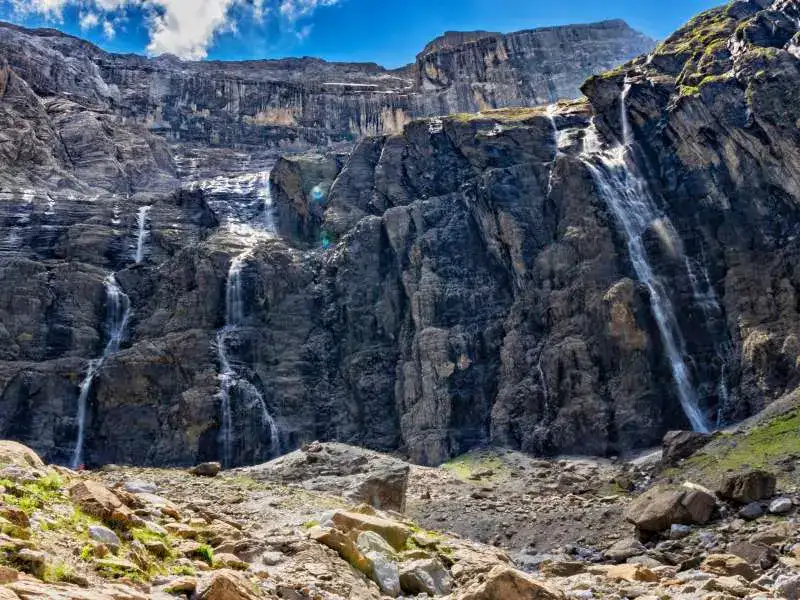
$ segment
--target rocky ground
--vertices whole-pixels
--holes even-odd
[[[446,597],[452,600],[504,600],[586,598],[707,598],[800,598],[800,440],[797,435],[798,404],[789,403],[736,430],[708,437],[683,431],[666,436],[663,451],[636,458],[599,461],[575,458],[546,461],[513,452],[489,449],[458,458],[440,468],[415,467],[393,457],[339,444],[315,443],[261,466],[222,472],[214,462],[190,470],[129,468],[111,465],[94,472],[76,472],[43,463],[30,449],[13,442],[0,442],[0,600],[125,600],[183,598],[214,600]]]

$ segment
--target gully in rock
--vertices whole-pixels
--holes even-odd
[[[71,462],[71,468],[76,469],[84,463],[84,452],[86,421],[88,400],[95,377],[104,363],[109,357],[118,352],[122,343],[130,316],[130,310],[131,306],[129,297],[123,292],[115,278],[115,274],[110,274],[105,281],[105,285],[107,301],[107,325],[109,340],[100,358],[91,361],[86,375],[80,387],[80,392],[78,400],[78,435]]]

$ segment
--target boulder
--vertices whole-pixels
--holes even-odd
[[[728,474],[723,480],[716,493],[722,498],[742,504],[746,504],[761,500],[771,499],[774,494],[776,486],[776,477],[772,474],[762,470],[752,470],[741,473]]]
[[[15,562],[22,566],[24,571],[38,577],[42,577],[44,573],[46,561],[46,555],[42,552],[26,548],[23,548],[16,553]]]
[[[652,571],[648,568],[640,564],[635,563],[633,564],[622,564],[609,567],[606,571],[606,576],[611,579],[620,581],[635,582],[655,582],[659,581],[659,577]]]
[[[393,557],[395,552],[391,545],[380,535],[373,531],[364,531],[358,534],[356,542],[359,549],[364,553],[375,552],[386,555],[388,557]]]
[[[175,595],[192,595],[197,588],[198,581],[196,577],[188,576],[184,576],[173,579],[164,586],[164,592]]]
[[[751,502],[744,506],[738,511],[738,515],[742,518],[746,520],[754,520],[759,518],[764,515],[764,511],[763,507],[760,502]]]
[[[400,463],[388,465],[378,470],[370,472],[362,481],[357,482],[343,494],[345,498],[354,503],[365,503],[379,509],[396,511],[401,513],[405,511],[406,503],[406,494],[410,469],[409,465]]]
[[[793,507],[793,503],[791,499],[785,497],[781,497],[773,500],[769,505],[768,510],[770,514],[779,515],[783,515],[787,514],[791,511]]]
[[[397,597],[401,592],[401,582],[400,575],[397,564],[385,554],[374,551],[367,553],[367,558],[372,562],[372,569],[368,576],[377,584],[383,594],[393,597]]]
[[[142,493],[155,494],[157,491],[157,486],[153,483],[138,479],[128,479],[123,484],[123,489],[130,494],[137,494]]]
[[[12,568],[5,566],[0,565],[0,585],[6,584],[17,580],[19,575],[18,571]]]
[[[237,571],[226,569],[222,569],[205,576],[198,581],[195,596],[196,600],[256,600],[264,597],[243,574]]]
[[[482,582],[474,584],[461,593],[456,595],[454,600],[565,600],[565,595],[561,591],[522,572],[507,566],[500,565],[493,568],[485,577]]]
[[[408,539],[412,533],[410,528],[400,523],[375,516],[343,511],[336,511],[331,518],[336,527],[345,532],[354,531],[372,531],[378,534],[383,538],[396,550],[401,550],[405,548]]]
[[[130,526],[133,516],[131,510],[121,502],[117,496],[101,483],[89,480],[84,480],[73,485],[69,490],[70,497],[84,512],[114,526],[125,528]]]
[[[213,563],[215,568],[224,568],[244,571],[249,568],[249,564],[236,556],[236,555],[228,553],[219,553],[214,555]]]
[[[190,474],[200,477],[216,477],[222,469],[220,462],[208,462],[197,465],[190,470]]]
[[[755,544],[744,541],[731,543],[728,547],[728,553],[737,556],[745,561],[751,566],[765,570],[771,568],[778,560],[778,553],[771,547],[759,544]]]
[[[309,532],[309,537],[313,540],[326,546],[335,551],[352,566],[359,571],[365,574],[370,574],[372,571],[372,562],[356,545],[353,539],[336,529],[331,528],[313,527]]]
[[[12,441],[0,441],[0,465],[13,465],[25,468],[44,468],[45,465],[41,458],[31,449],[19,443]]]
[[[774,545],[783,543],[795,536],[800,532],[800,525],[788,522],[779,522],[771,525],[762,530],[755,533],[750,537],[749,542],[756,544]]]
[[[781,597],[790,600],[800,600],[800,574],[796,574],[785,575],[781,575],[776,581],[774,589]]]
[[[99,525],[90,525],[88,528],[88,533],[90,538],[107,546],[112,552],[116,553],[121,544],[119,537],[113,531],[106,527]]]
[[[700,570],[709,573],[722,576],[741,576],[750,581],[756,578],[756,574],[752,567],[743,559],[738,556],[731,554],[712,554],[707,557],[700,566]]]
[[[713,513],[715,501],[711,495],[699,490],[675,490],[667,488],[657,487],[650,490],[635,500],[628,508],[625,513],[625,518],[636,526],[639,531],[657,533],[669,529],[672,524],[703,524],[709,521]]]
[[[709,434],[691,431],[670,431],[664,437],[662,441],[662,462],[667,466],[674,466],[681,460],[689,457],[709,443],[714,438]]]
[[[448,572],[437,559],[424,559],[422,560],[415,560],[408,563],[403,563],[400,568],[400,584],[404,593],[413,595],[424,594],[432,596],[440,596],[448,594],[452,591],[452,581]]]
[[[539,567],[539,572],[546,577],[570,577],[585,572],[586,566],[583,562],[576,561],[545,560]]]
[[[617,542],[604,552],[605,559],[616,563],[622,563],[630,558],[644,554],[647,550],[643,544],[638,540],[634,538],[625,538]]]

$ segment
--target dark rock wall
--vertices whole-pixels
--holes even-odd
[[[0,169],[0,436],[20,439],[52,460],[68,461],[75,441],[78,392],[90,359],[99,357],[108,338],[104,279],[113,270],[133,309],[121,351],[107,358],[88,396],[87,462],[183,464],[220,457],[221,424],[218,331],[226,325],[229,269],[239,257],[245,311],[226,347],[240,377],[256,390],[278,426],[283,452],[313,439],[333,439],[385,450],[403,449],[415,461],[433,463],[482,444],[496,443],[533,452],[614,454],[655,444],[667,430],[686,427],[646,290],[636,279],[624,239],[582,156],[594,125],[607,146],[620,139],[623,90],[635,140],[635,165],[682,240],[681,261],[665,248],[658,226],[647,232],[646,245],[657,274],[665,283],[687,345],[687,362],[706,417],[730,420],[746,416],[799,384],[798,236],[800,188],[797,88],[800,76],[796,4],[783,0],[765,11],[762,3],[742,2],[705,14],[668,40],[651,56],[586,82],[586,101],[411,122],[401,129],[375,117],[394,96],[366,93],[356,85],[387,79],[380,67],[305,60],[207,65],[207,78],[196,64],[113,56],[64,36],[39,32],[20,54],[28,33],[4,26],[0,40],[10,66],[2,70]],[[490,34],[434,44],[419,59],[437,66],[433,97],[448,97],[446,78],[459,77],[503,45],[510,61],[535,40],[570,42],[565,29],[500,37]],[[391,133],[361,140],[344,163],[335,156],[312,155],[281,160],[272,173],[273,236],[262,213],[266,144],[296,148],[388,129]],[[240,462],[259,462],[271,453],[247,403],[237,396],[232,404]],[[532,76],[527,92],[508,91],[506,67],[484,59],[481,84],[498,90],[494,105],[550,98]],[[146,257],[136,265],[137,211],[150,206]],[[613,23],[592,32],[592,46],[608,48]],[[458,91],[447,110],[483,108]],[[729,399],[717,388],[722,365]],[[324,83],[350,83],[334,93]]]

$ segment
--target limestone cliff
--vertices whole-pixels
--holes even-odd
[[[800,188],[797,90],[800,66],[796,3],[738,2],[702,15],[641,59],[586,82],[587,100],[412,121],[397,129],[381,126],[360,84],[394,86],[379,67],[335,65],[313,61],[202,65],[106,55],[90,45],[53,33],[0,29],[8,65],[2,72],[2,224],[0,314],[0,436],[24,440],[52,460],[70,462],[83,431],[86,462],[163,464],[222,458],[229,464],[252,463],[319,437],[405,452],[417,462],[436,462],[479,445],[496,443],[532,452],[613,454],[654,444],[667,429],[721,424],[746,416],[800,384],[797,246]],[[516,36],[479,35],[434,43],[419,59],[439,66],[433,97],[412,81],[403,97],[454,98],[453,110],[465,96],[449,91],[445,55],[483,56],[486,48],[515,47]],[[288,157],[275,165],[269,186],[270,143],[299,148],[368,133],[348,103],[355,99],[377,135],[361,140],[346,159],[325,154]],[[525,105],[548,97],[533,77],[522,92],[499,86],[510,71],[491,62],[480,82],[502,91],[496,102]],[[295,124],[275,125],[276,110],[287,96],[318,115],[292,113]],[[40,68],[69,55],[62,69]],[[546,40],[565,34],[561,29],[538,34]]]

